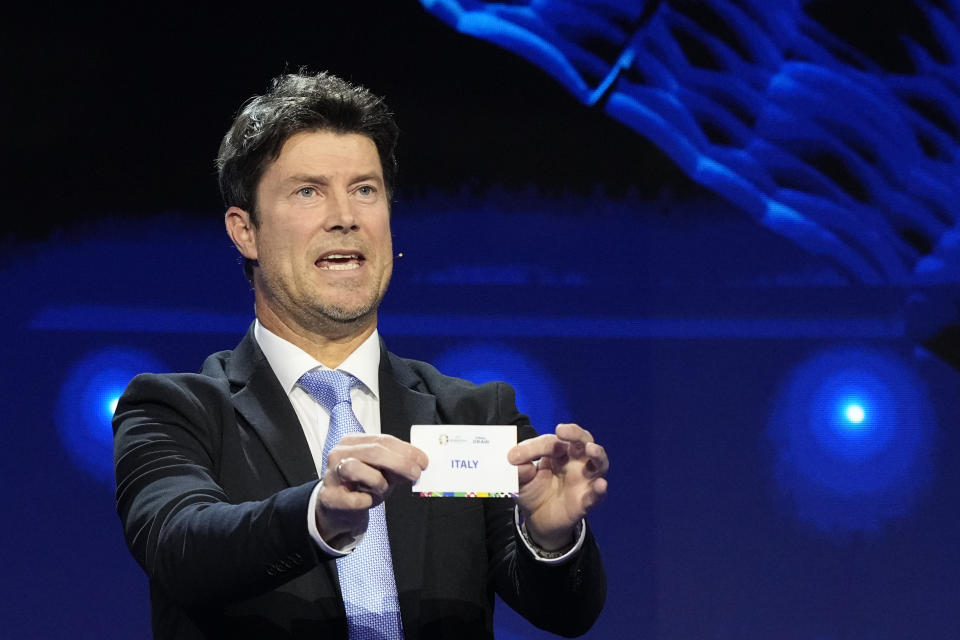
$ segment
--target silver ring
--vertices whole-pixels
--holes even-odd
[[[341,468],[345,460],[340,460],[335,468],[335,473],[339,481],[343,484],[345,481],[341,473]]]

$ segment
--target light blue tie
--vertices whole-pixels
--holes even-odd
[[[348,555],[337,559],[337,569],[348,622],[350,640],[404,640],[383,503],[370,510],[367,531],[361,543]],[[318,368],[307,372],[298,381],[298,385],[330,412],[330,424],[323,451],[321,477],[325,474],[329,452],[345,434],[364,432],[352,409],[350,389],[359,383],[359,379],[339,371]]]

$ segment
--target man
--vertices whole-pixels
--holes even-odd
[[[512,389],[499,382],[479,386],[444,376],[425,363],[398,358],[384,349],[377,332],[377,310],[393,270],[388,204],[394,187],[396,127],[385,103],[365,90],[326,73],[276,78],[270,92],[249,102],[224,138],[218,160],[227,232],[243,257],[255,294],[256,321],[236,350],[211,355],[199,374],[142,375],[133,380],[118,405],[114,422],[118,509],[130,549],[150,578],[153,626],[157,638],[491,638],[494,591],[536,625],[563,635],[580,635],[593,624],[605,599],[605,580],[597,548],[582,518],[606,491],[607,455],[585,430],[574,424],[558,425],[556,433],[537,436],[515,406]],[[507,454],[519,473],[518,499],[419,498],[410,489],[430,460],[408,442],[411,424],[517,424],[520,443]]]

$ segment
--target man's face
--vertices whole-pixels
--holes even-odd
[[[271,314],[295,331],[303,330],[329,337],[338,332],[346,334],[375,325],[377,308],[386,290],[392,271],[392,245],[389,224],[389,203],[378,153],[372,140],[360,134],[340,134],[328,131],[298,132],[286,141],[277,160],[267,167],[257,187],[259,227],[249,226],[249,249],[240,251],[259,262],[254,278],[258,315]]]

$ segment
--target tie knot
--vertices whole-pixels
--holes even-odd
[[[344,402],[351,404],[350,389],[359,383],[358,379],[348,374],[335,370],[317,368],[309,371],[302,375],[296,384],[302,388],[315,400],[330,412],[337,405]]]

